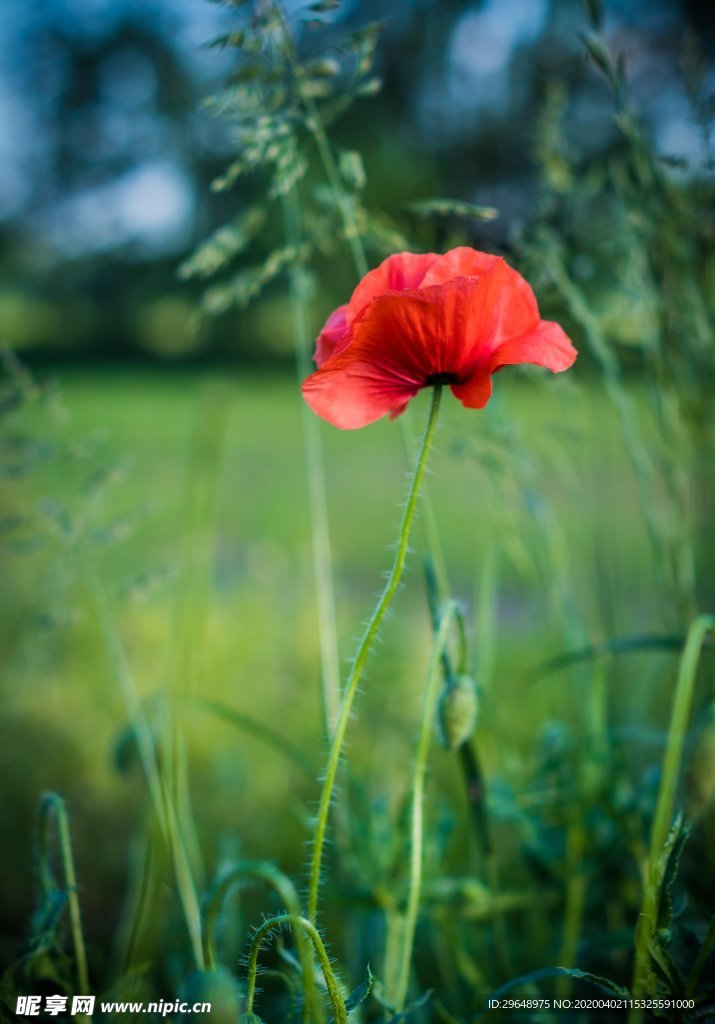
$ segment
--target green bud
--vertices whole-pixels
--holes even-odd
[[[474,680],[465,673],[449,677],[446,682],[439,699],[438,712],[439,737],[443,748],[450,750],[456,750],[470,737],[475,727],[478,709],[478,697]]]

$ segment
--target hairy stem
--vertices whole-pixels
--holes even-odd
[[[246,879],[256,879],[264,882],[276,892],[291,917],[297,919],[301,916],[300,902],[294,886],[290,879],[270,863],[252,862],[245,861],[234,865],[221,874],[209,893],[203,920],[202,945],[206,970],[216,970],[214,947],[214,930],[224,899],[231,888]],[[317,1001],[311,948],[302,929],[296,932],[296,945],[301,965],[304,996],[303,1021],[323,1019]]]
[[[322,859],[335,781],[348,723],[354,701],[366,660],[382,621],[391,603],[400,580],[405,563],[410,531],[418,500],[419,493],[435,431],[441,399],[441,387],[434,387],[428,422],[417,459],[400,528],[397,550],[388,579],[367,625],[359,644],[345,689],[339,716],[332,740],[318,812],[314,837],[308,899],[308,916],[312,921],[316,917],[321,874]]]
[[[252,1014],[256,989],[258,958],[262,942],[267,933],[284,924],[289,924],[294,928],[298,927],[307,933],[313,945],[325,978],[326,985],[333,1009],[333,1024],[347,1024],[347,1010],[330,962],[326,949],[316,928],[311,922],[301,916],[293,914],[282,914],[265,921],[257,930],[252,943],[249,957],[246,996],[246,1014]]]

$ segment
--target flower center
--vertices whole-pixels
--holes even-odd
[[[450,385],[458,382],[458,375],[450,372],[440,372],[431,374],[425,379],[425,386]]]

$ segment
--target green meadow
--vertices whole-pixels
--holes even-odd
[[[231,860],[269,861],[301,882],[325,745],[309,499],[305,483],[301,393],[291,376],[226,370],[162,373],[119,369],[66,372],[30,403],[24,424],[43,455],[4,480],[5,505],[39,509],[39,533],[19,527],[6,547],[3,593],[3,815],[13,838],[2,849],[3,877],[14,877],[5,921],[21,935],[36,894],[34,811],[43,790],[60,792],[69,810],[85,933],[93,976],[110,977],[122,963],[136,983],[176,989],[190,971],[168,865],[163,864],[140,926],[132,923],[149,820],[144,779],[118,672],[116,644],[158,742],[169,720],[179,725],[185,839],[200,888]],[[458,990],[470,970],[480,993],[492,992],[502,965],[494,925],[516,974],[589,958],[624,977],[639,899],[638,858],[646,850],[648,808],[655,798],[684,635],[671,625],[649,543],[647,521],[614,412],[601,386],[578,368],[558,379],[536,370],[499,375],[488,409],[475,414],[447,401],[430,465],[427,506],[420,508],[405,578],[368,665],[348,739],[337,804],[352,818],[329,855],[323,915],[339,963],[354,972],[385,955],[385,894],[405,886],[407,848],[403,834],[426,672],[433,640],[425,584],[427,521],[437,525],[452,592],[462,607],[479,703],[473,742],[484,774],[489,830],[500,881],[484,885],[484,854],[474,836],[458,758],[434,742],[426,798],[427,861],[436,922],[452,909],[455,928],[466,930],[461,967],[446,948],[425,972],[444,971]],[[322,426],[340,663],[344,678],[360,623],[365,619],[389,562],[407,479],[407,441],[398,424],[385,421],[358,432]],[[226,916],[219,943],[229,966],[245,949],[245,932],[272,903],[251,887]],[[107,622],[98,619],[61,520],[63,515],[83,520],[80,546],[102,592]],[[572,949],[564,946],[564,905],[577,915]],[[707,690],[696,690],[694,722],[706,723]],[[702,811],[704,779],[695,778],[687,805]],[[635,409],[647,430],[648,406],[636,389]],[[411,424],[425,415],[425,395],[413,404]],[[417,934],[436,958],[429,923]],[[576,911],[570,903],[574,874],[581,888]],[[459,896],[471,877],[477,894]]]

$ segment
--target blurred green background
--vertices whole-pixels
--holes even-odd
[[[286,283],[275,279],[255,304],[212,319],[197,317],[203,283],[180,280],[176,270],[206,235],[261,195],[258,176],[218,195],[209,186],[236,152],[231,123],[210,116],[201,103],[232,71],[233,54],[201,45],[233,25],[234,10],[198,0],[5,2],[2,12],[0,174],[0,341],[19,356],[40,387],[25,409],[10,408],[1,452],[0,723],[1,958],[12,959],[32,911],[32,826],[40,793],[57,789],[69,802],[93,974],[106,979],[125,942],[132,881],[141,858],[145,793],[125,710],[71,550],[76,531],[115,617],[131,670],[157,730],[168,714],[164,693],[175,696],[187,748],[197,841],[191,853],[200,885],[231,857],[269,858],[300,878],[323,755],[317,631],[301,420]],[[629,91],[646,147],[584,50],[585,14],[576,0],[391,3],[360,1],[332,13],[318,30],[297,32],[300,53],[329,47],[344,30],[384,17],[375,63],[383,91],[354,104],[331,131],[335,145],[361,151],[368,178],[362,201],[418,247],[440,250],[460,241],[508,256],[533,280],[545,316],[562,321],[582,354],[572,372],[556,378],[526,368],[499,374],[490,406],[477,416],[448,401],[435,452],[430,487],[452,586],[465,609],[481,700],[478,742],[489,781],[499,847],[522,881],[521,845],[546,858],[530,815],[564,825],[549,801],[562,782],[549,774],[552,756],[565,773],[595,736],[605,736],[640,850],[655,788],[678,652],[693,611],[713,604],[711,455],[713,229],[711,117],[713,5],[670,1],[605,3],[605,37],[625,57]],[[350,794],[357,830],[355,876],[378,889],[405,859],[384,838],[403,810],[432,635],[424,592],[419,529],[408,575],[371,666],[349,742]],[[404,443],[394,423],[352,433],[323,429],[342,667],[386,567],[406,484]],[[438,821],[431,858],[450,866],[464,849],[465,798],[451,756],[435,751],[431,810]],[[356,282],[348,254],[317,253],[311,332]],[[424,222],[408,204],[437,196],[495,207],[500,215],[489,222],[451,215]],[[628,861],[610,923],[625,949],[638,904],[637,869]],[[640,638],[632,652],[543,667],[556,655],[624,637]],[[592,855],[608,879],[622,837],[597,822]],[[256,265],[281,242],[271,221],[235,266]],[[165,921],[145,949],[181,945]],[[709,669],[697,694],[697,722],[707,723]],[[706,891],[713,872],[712,849],[691,882]],[[524,970],[544,962],[537,941],[518,961]],[[246,897],[248,923],[264,908],[260,895]],[[225,948],[238,955],[243,936],[227,934]],[[416,424],[427,412],[423,394],[414,402]],[[602,890],[593,886],[594,915],[601,914]],[[371,955],[354,947],[356,972]],[[698,810],[708,800],[691,784]]]

